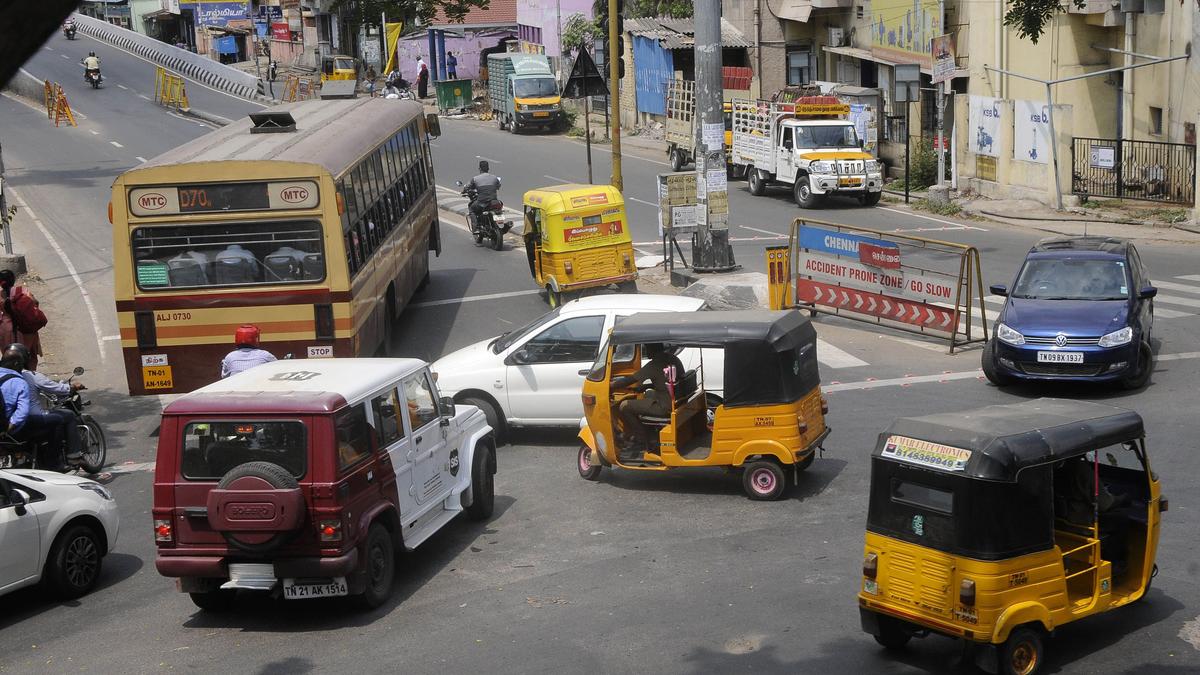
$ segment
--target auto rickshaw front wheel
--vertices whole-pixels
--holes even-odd
[[[1042,636],[1037,630],[1028,626],[1022,626],[1012,630],[1001,651],[1000,672],[1004,675],[1033,675],[1039,671],[1042,664],[1044,652]]]
[[[555,290],[553,286],[548,284],[545,288],[545,291],[548,305],[552,309],[558,308],[562,303],[562,294],[558,291]]]
[[[762,501],[772,501],[782,499],[788,485],[787,477],[782,468],[777,462],[770,460],[756,460],[746,464],[743,471],[742,479],[744,491],[751,500]]]
[[[591,448],[587,445],[581,443],[577,458],[577,468],[581,477],[586,480],[591,481],[598,481],[602,469],[602,465],[598,463],[592,463],[591,458]]]

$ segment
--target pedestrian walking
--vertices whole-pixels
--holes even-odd
[[[366,72],[366,88],[369,94],[369,96],[374,97],[375,95],[377,75],[373,65],[368,65]]]
[[[2,312],[4,317],[0,319],[0,341],[10,343],[21,343],[30,351],[29,368],[35,370],[39,358],[42,354],[39,332],[49,321],[40,308],[38,300],[25,286],[16,284],[15,275],[11,270],[0,270],[0,297],[3,303]]]
[[[457,79],[456,66],[457,68],[457,59],[453,53],[454,52],[447,52],[447,73],[449,79]]]
[[[417,76],[418,90],[418,99],[426,99],[428,92],[428,82],[429,72],[427,64],[424,62],[422,57],[418,57],[417,62],[417,66],[418,72]]]

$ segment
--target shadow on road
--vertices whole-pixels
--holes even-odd
[[[17,591],[0,598],[0,602],[5,609],[0,615],[0,631],[6,628],[60,607],[82,608],[89,596],[74,600],[59,601],[46,589],[39,585]],[[128,580],[140,571],[145,563],[136,556],[118,552],[112,552],[103,559],[100,580],[89,595],[93,595]]]

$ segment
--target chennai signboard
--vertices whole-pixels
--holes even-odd
[[[940,0],[874,0],[871,4],[870,37],[872,54],[894,63],[917,63],[928,72],[932,66],[930,46],[932,39],[943,34],[944,30]]]

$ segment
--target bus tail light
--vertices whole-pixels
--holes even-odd
[[[331,340],[335,338],[333,309],[331,304],[314,304],[315,322],[315,337],[319,340]]]
[[[967,606],[974,606],[976,597],[976,589],[975,582],[970,579],[963,579],[960,583],[960,603]]]
[[[151,349],[157,347],[157,339],[154,313],[151,311],[140,311],[135,313],[135,322],[137,345],[139,349]]]
[[[346,211],[345,204],[345,199],[340,191],[336,193],[336,200],[337,210],[339,215],[345,215]]]

